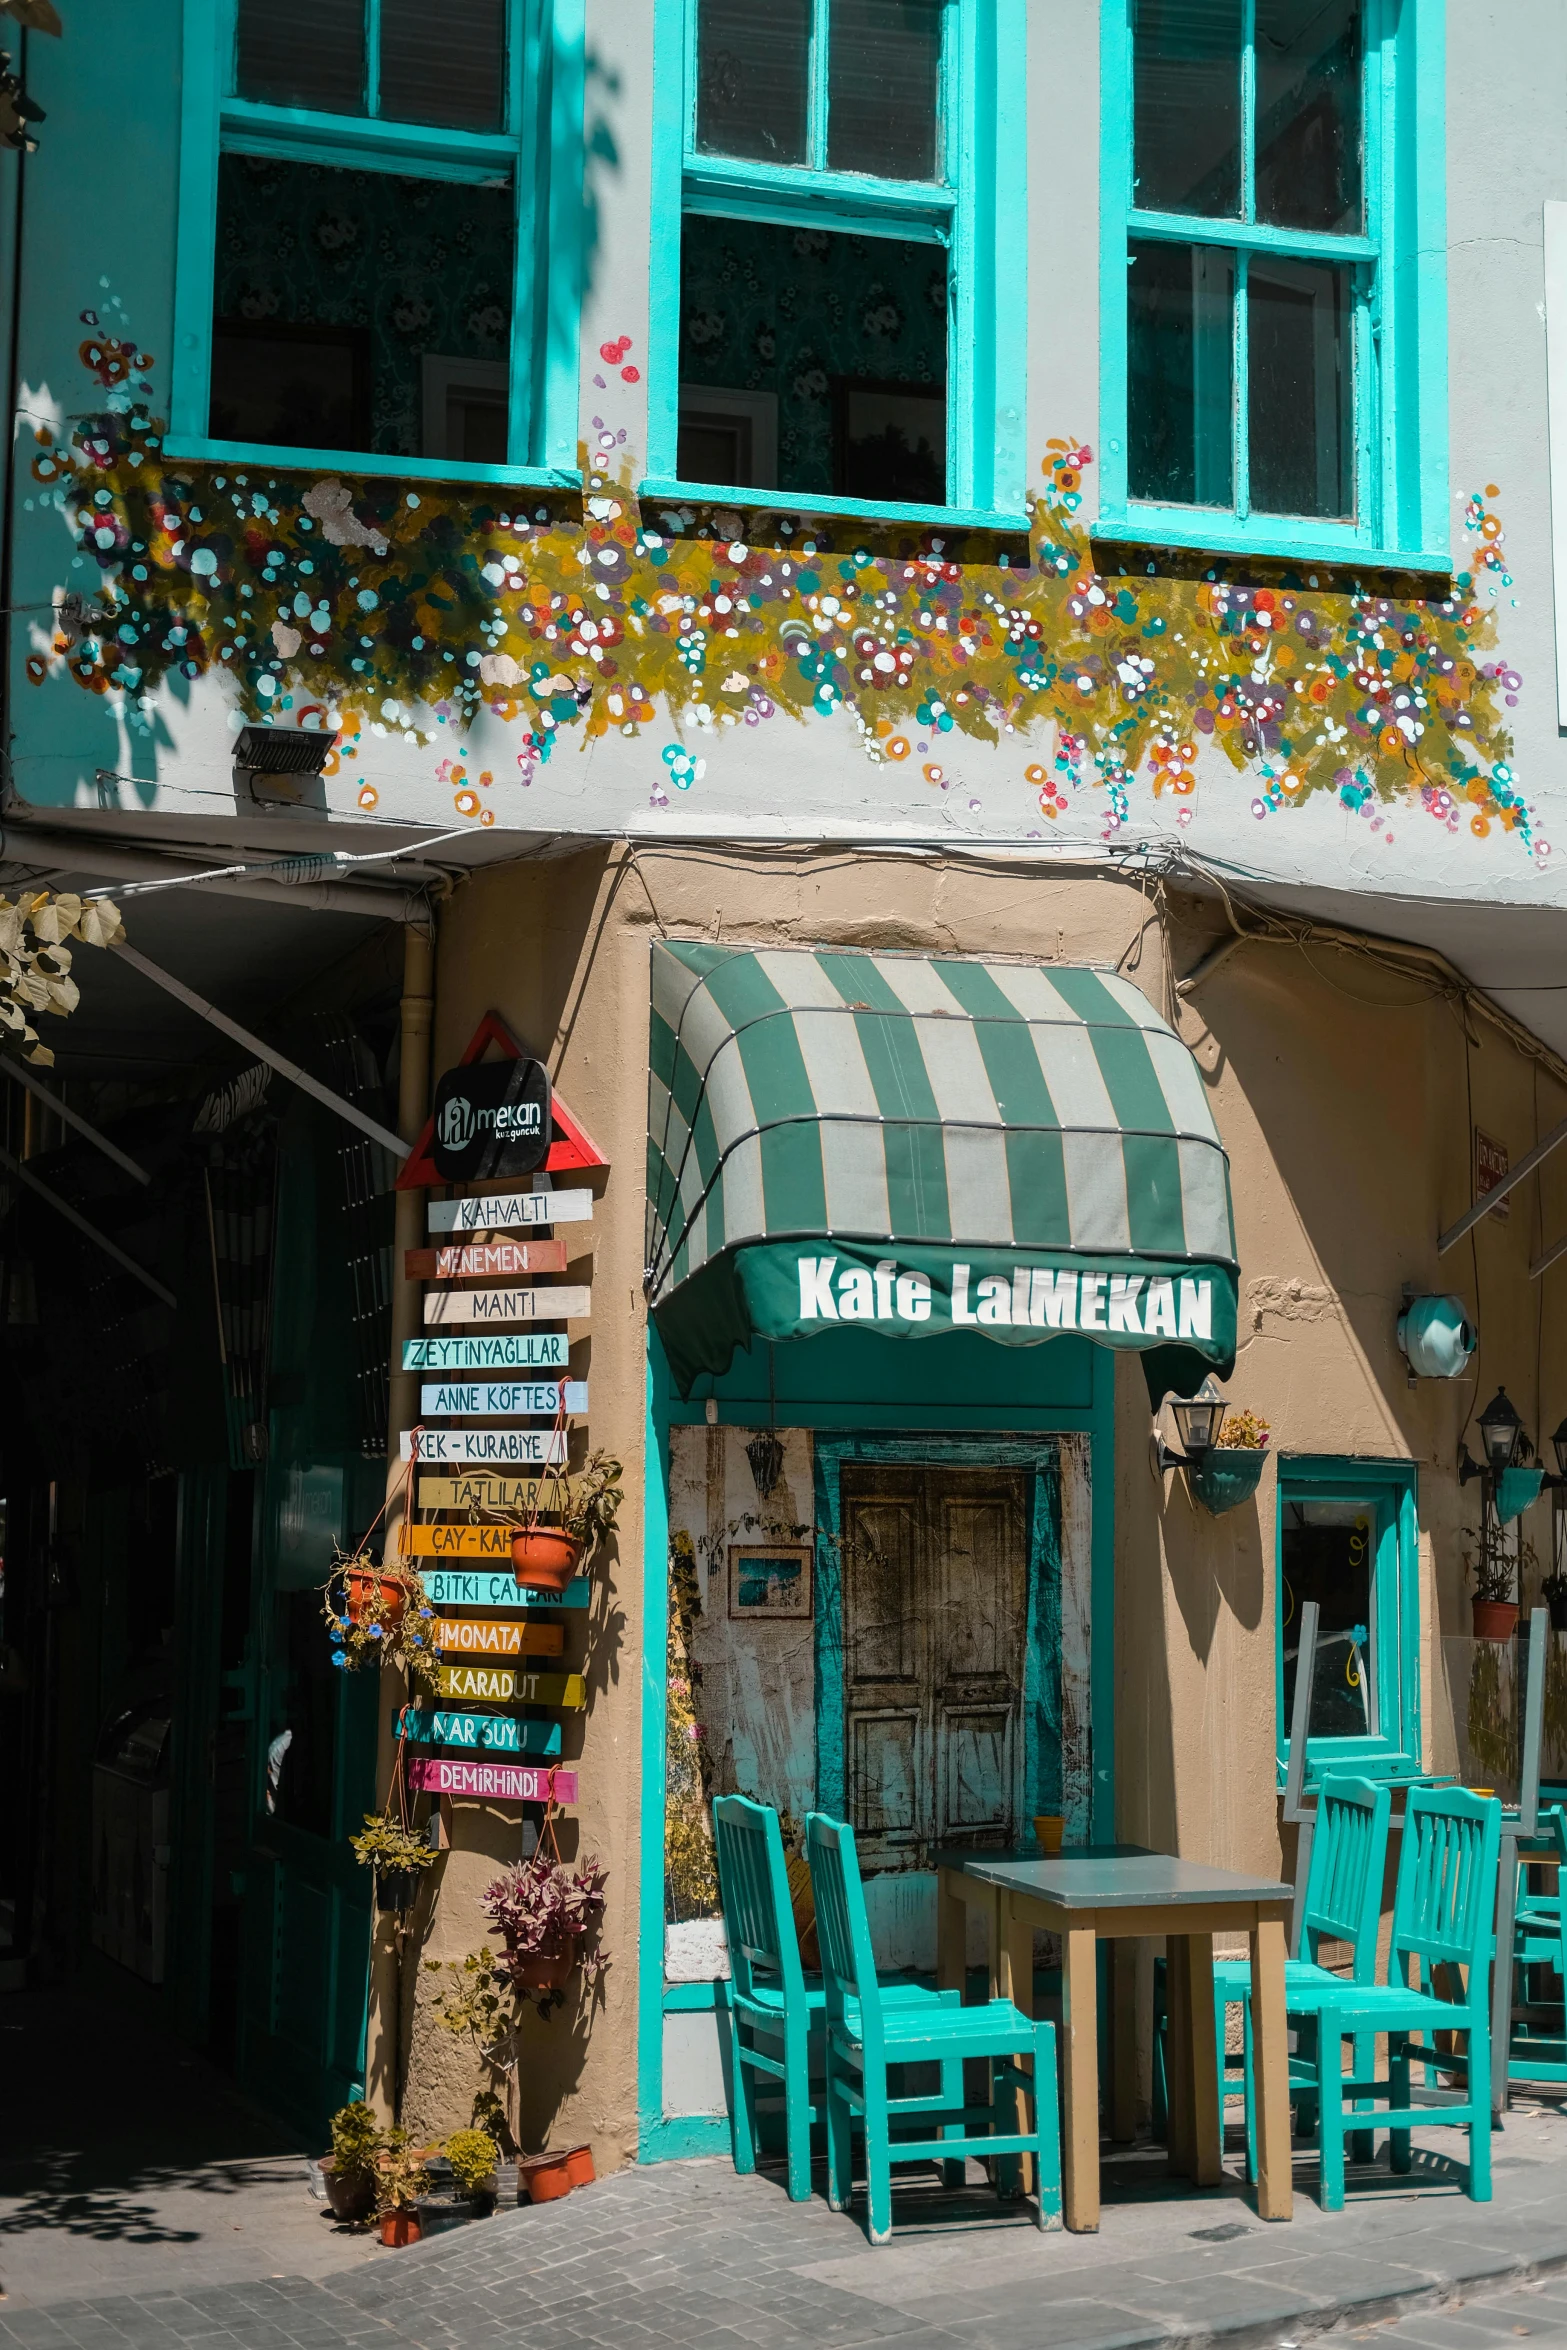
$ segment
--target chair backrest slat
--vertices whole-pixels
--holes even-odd
[[[1327,1776],[1320,1785],[1306,1896],[1304,1935],[1306,1955],[1315,1960],[1321,1942],[1332,1940],[1350,1944],[1353,1954],[1353,1979],[1360,1984],[1374,1982],[1390,1814],[1390,1788],[1358,1778]]]
[[[841,2018],[846,2000],[858,2001],[862,2028],[868,2036],[879,2029],[880,1997],[853,1829],[815,1811],[806,1818],[806,1847],[812,1882],[828,2015]]]
[[[739,1995],[749,1998],[758,1987],[782,1991],[786,1999],[804,1996],[803,1970],[788,1892],[787,1871],[777,1811],[738,1795],[716,1798],[712,1806],[718,1875],[733,1978]]]
[[[1412,1788],[1408,1798],[1393,1919],[1392,1966],[1400,1971],[1411,1957],[1426,1967],[1461,1965],[1468,1969],[1468,2005],[1484,2008],[1494,1921],[1501,1813],[1499,1802],[1456,1787]]]

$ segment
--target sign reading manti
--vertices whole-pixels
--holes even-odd
[[[426,1326],[469,1323],[498,1324],[590,1318],[592,1293],[587,1285],[558,1284],[539,1287],[484,1288],[468,1290],[438,1290],[427,1293],[422,1307]]]

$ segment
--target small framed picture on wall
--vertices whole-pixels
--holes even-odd
[[[730,1544],[728,1616],[735,1620],[809,1620],[812,1613],[812,1552],[810,1544],[782,1543]]]

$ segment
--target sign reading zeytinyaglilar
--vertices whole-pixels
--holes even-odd
[[[566,1370],[569,1357],[569,1341],[564,1333],[553,1331],[522,1332],[423,1338],[404,1342],[402,1367],[406,1370],[463,1374],[484,1371]]]

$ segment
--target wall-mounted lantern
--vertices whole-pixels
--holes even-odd
[[[1261,1478],[1267,1431],[1262,1431],[1262,1444],[1225,1447],[1218,1442],[1229,1406],[1209,1378],[1194,1398],[1166,1397],[1165,1404],[1175,1425],[1181,1448],[1178,1452],[1164,1442],[1155,1421],[1154,1458],[1160,1478],[1176,1469],[1184,1470],[1190,1495],[1212,1516],[1221,1516],[1253,1497]]]
[[[1158,1438],[1158,1463],[1161,1474],[1179,1467],[1200,1469],[1209,1451],[1215,1447],[1227,1409],[1227,1404],[1209,1377],[1194,1398],[1167,1397],[1166,1401],[1182,1449],[1177,1453]]]
[[[1514,1464],[1521,1446],[1526,1455],[1531,1449],[1521,1419],[1500,1386],[1496,1395],[1480,1414],[1479,1427],[1484,1460],[1477,1463],[1470,1457],[1466,1443],[1460,1443],[1459,1476],[1462,1485],[1477,1476],[1487,1478],[1488,1485]]]

